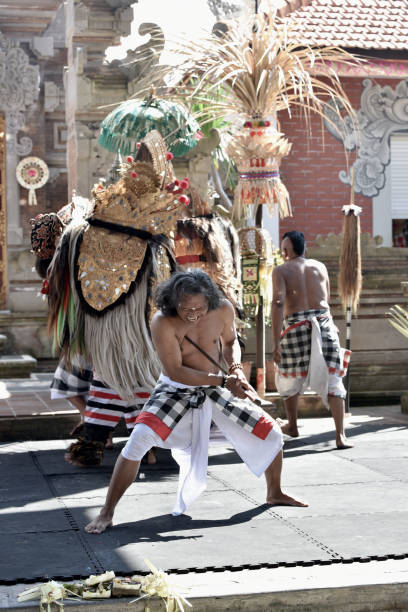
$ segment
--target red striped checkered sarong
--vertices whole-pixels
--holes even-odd
[[[260,408],[248,400],[243,400],[233,396],[228,389],[216,386],[190,387],[175,387],[160,378],[142,412],[137,418],[137,423],[142,423],[150,427],[164,440],[166,439],[188,410],[200,409],[204,403],[207,396],[223,414],[258,438],[265,439],[273,427],[274,421]]]
[[[297,377],[306,377],[309,369],[311,346],[311,325],[310,318],[315,317],[319,324],[322,341],[322,352],[328,368],[329,373],[342,377],[346,374],[350,357],[350,351],[341,349],[337,329],[328,309],[311,309],[294,313],[284,319],[281,341],[282,360],[278,367],[280,376]]]
[[[88,400],[86,406],[84,422],[113,428],[117,425],[122,417],[124,418],[127,428],[132,429],[135,423],[135,420],[140,413],[144,405],[151,395],[148,390],[142,387],[135,389],[135,394],[133,400],[124,400],[113,390],[109,388],[101,381],[94,378],[90,387]]]

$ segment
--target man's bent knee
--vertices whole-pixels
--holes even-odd
[[[124,458],[134,461],[140,461],[144,456],[152,447],[157,445],[157,436],[151,428],[142,423],[137,423],[134,428],[129,439],[126,444],[121,453]]]

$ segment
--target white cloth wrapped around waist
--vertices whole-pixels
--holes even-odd
[[[258,437],[221,412],[216,403],[207,396],[199,409],[188,410],[168,436],[164,439],[144,422],[137,423],[122,453],[125,458],[139,461],[152,446],[171,449],[174,457],[180,467],[180,472],[176,504],[173,510],[174,515],[181,514],[202,493],[206,486],[208,461],[208,450],[211,422],[213,421],[252,472],[260,478],[282,447],[282,435],[279,427],[275,422],[264,440]],[[179,383],[162,374],[158,382],[165,383],[174,388],[196,388]]]
[[[334,395],[345,398],[345,390],[340,378],[346,374],[351,352],[340,347],[337,331],[329,311],[325,309],[317,309],[297,312],[291,315],[285,319],[285,326],[281,336],[282,356],[282,362],[277,369],[275,380],[278,392],[284,397],[289,397],[310,388],[322,397],[323,401],[328,408],[328,395]]]

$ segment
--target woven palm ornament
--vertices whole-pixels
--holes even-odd
[[[35,190],[41,188],[47,183],[49,176],[49,170],[47,165],[44,161],[37,157],[27,157],[20,161],[16,168],[16,177],[20,185],[28,190],[28,205],[31,206],[37,205]]]
[[[243,299],[243,306],[245,314],[249,319],[254,319],[258,312],[261,296],[263,299],[264,310],[267,315],[270,313],[272,304],[272,274],[274,265],[273,246],[270,235],[265,229],[254,227],[247,227],[238,231],[240,244],[242,275]]]
[[[267,205],[270,213],[275,214],[278,209],[282,217],[292,216],[289,193],[280,178],[280,160],[290,152],[291,144],[272,126],[270,121],[253,119],[245,122],[242,131],[236,132],[228,147],[228,154],[236,163],[239,174],[239,179],[234,194],[234,200],[233,217],[237,219],[248,218],[251,206],[254,215],[259,205]]]
[[[278,209],[281,216],[291,215],[288,193],[279,176],[279,162],[290,150],[290,145],[279,132],[277,117],[280,110],[290,113],[294,107],[305,118],[307,131],[310,112],[317,112],[322,118],[324,103],[337,98],[344,107],[345,117],[340,114],[340,105],[335,107],[340,123],[355,116],[351,105],[331,64],[353,67],[358,63],[350,53],[335,47],[311,47],[297,42],[288,22],[278,19],[276,7],[253,16],[253,20],[230,20],[217,24],[210,36],[185,41],[178,37],[171,50],[178,54],[180,60],[173,77],[179,79],[172,87],[175,96],[189,106],[198,109],[194,114],[200,123],[229,120],[233,141],[228,152],[239,168],[239,184],[236,191],[233,214],[235,218],[247,217],[248,211],[247,205],[267,204],[271,210]]]
[[[92,363],[99,377],[124,399],[132,398],[135,385],[152,389],[160,372],[160,365],[150,337],[149,326],[152,293],[156,284],[170,275],[175,266],[174,254],[172,246],[177,220],[187,214],[188,199],[174,182],[163,184],[167,177],[175,177],[170,162],[172,156],[166,149],[163,141],[157,146],[158,134],[142,143],[143,156],[151,156],[151,163],[128,157],[122,166],[120,179],[107,187],[97,184],[92,193],[93,213],[82,223],[67,227],[62,236],[50,270],[50,308],[49,327],[53,331],[55,346],[68,355],[77,352],[85,354]]]

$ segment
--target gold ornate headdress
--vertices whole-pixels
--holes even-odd
[[[77,260],[77,279],[78,291],[88,308],[95,313],[100,314],[115,304],[137,284],[144,269],[149,242],[168,245],[165,237],[172,238],[177,220],[185,215],[187,198],[181,194],[181,189],[172,190],[173,183],[162,185],[165,180],[174,177],[173,170],[166,168],[166,151],[157,152],[158,140],[156,136],[145,143],[146,148],[153,147],[153,165],[142,161],[134,161],[132,157],[128,157],[121,170],[122,177],[114,184],[107,187],[99,186],[94,190],[94,212],[88,220],[89,226],[84,232]]]

